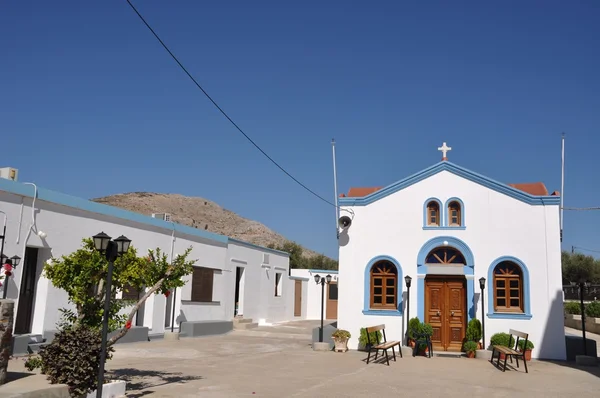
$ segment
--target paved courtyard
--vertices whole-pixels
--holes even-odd
[[[394,396],[423,397],[455,396],[500,397],[510,396],[535,397],[597,396],[600,389],[600,368],[575,368],[561,364],[539,361],[530,362],[529,375],[520,370],[503,373],[486,361],[461,358],[429,358],[405,356],[389,367],[384,364],[364,364],[363,359],[367,356],[361,352],[334,353],[311,351],[309,330],[317,324],[311,320],[270,327],[262,327],[249,331],[233,331],[229,335],[188,339],[172,342],[159,340],[148,343],[118,345],[113,360],[109,361],[108,368],[115,377],[128,380],[128,397],[241,397],[250,396],[273,397],[356,397],[367,396],[390,397]]]

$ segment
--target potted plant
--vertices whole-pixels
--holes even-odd
[[[482,349],[482,345],[480,341],[482,337],[481,327],[481,323],[478,319],[474,318],[469,321],[466,332],[466,341],[469,342],[469,341],[477,343],[478,349]]]
[[[410,318],[408,325],[408,342],[407,342],[410,347],[414,347],[415,343],[415,333],[420,333],[421,331],[422,325],[419,319],[420,318],[415,317],[411,319]]]
[[[360,328],[359,345],[359,349],[362,350],[369,351],[370,347],[382,339],[382,335],[380,331],[373,332],[369,333],[368,340],[367,337],[366,328]]]
[[[515,340],[510,334],[502,332],[493,335],[490,339],[490,343],[493,347],[495,345],[513,348],[515,344]],[[501,361],[502,360],[504,359],[504,354],[499,352],[500,356]]]
[[[526,362],[531,360],[531,352],[534,347],[534,345],[531,341],[527,340],[527,344],[525,347],[525,340],[519,340],[518,345],[519,351],[524,352]]]
[[[475,358],[475,353],[478,348],[478,344],[474,341],[467,341],[464,345],[464,351],[466,352],[467,358]]]
[[[348,350],[347,345],[348,340],[351,336],[350,332],[347,331],[342,329],[339,329],[332,333],[332,337],[334,341],[335,347],[335,351],[338,352],[345,352]]]
[[[425,323],[421,323],[419,328],[418,333],[422,335],[426,335],[430,337],[433,335],[433,327],[429,324]],[[424,355],[428,354],[429,348],[426,344],[422,343],[419,346],[419,354]]]

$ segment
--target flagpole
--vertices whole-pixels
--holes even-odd
[[[332,146],[333,166],[334,188],[334,192],[335,216],[336,236],[339,240],[339,230],[338,226],[339,214],[338,199],[337,182],[336,159],[335,145],[335,141],[336,140],[332,139]]]
[[[564,173],[565,167],[565,135],[563,131],[562,136],[562,142],[561,165],[561,181],[560,204],[560,241],[563,242],[563,222],[564,200],[564,177],[565,171]]]

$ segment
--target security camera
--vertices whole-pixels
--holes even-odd
[[[338,224],[340,228],[345,229],[349,227],[352,223],[352,219],[348,216],[343,216],[339,218]]]

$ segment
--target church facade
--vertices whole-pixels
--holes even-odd
[[[535,346],[532,353],[533,358],[566,359],[562,287],[559,210],[560,198],[558,192],[549,194],[544,184],[504,184],[449,162],[445,156],[441,162],[386,187],[352,188],[339,198],[340,217],[348,216],[352,222],[340,232],[339,247],[338,328],[349,330],[353,337],[349,342],[349,348],[356,349],[361,328],[385,323],[388,340],[404,340],[408,319],[415,317],[432,325],[434,351],[460,351],[469,319],[477,318],[484,323],[486,348],[493,333],[514,329],[527,333]],[[448,150],[444,142],[443,151]]]

